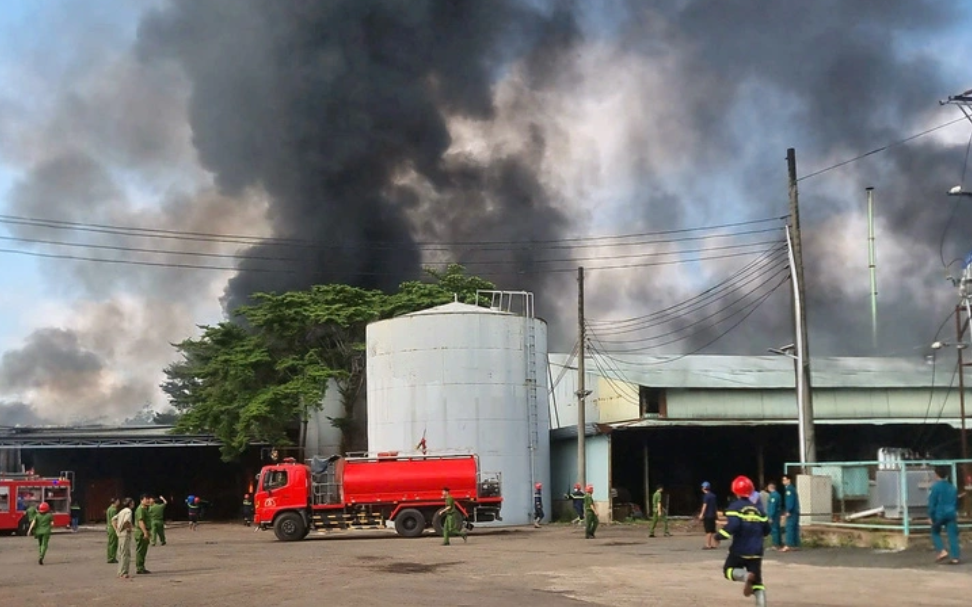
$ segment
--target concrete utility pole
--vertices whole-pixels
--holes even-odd
[[[586,429],[585,410],[587,393],[585,383],[585,360],[586,350],[585,345],[586,337],[584,307],[584,267],[578,267],[578,354],[577,403],[578,407],[577,416],[577,481],[582,488],[586,488],[586,450],[585,439]]]
[[[797,342],[798,372],[802,377],[801,387],[802,397],[801,405],[805,456],[807,464],[817,462],[812,396],[808,339],[805,289],[799,209],[798,184],[796,165],[795,149],[790,147],[787,151],[788,181],[789,185],[790,235],[792,239],[792,252],[793,266],[790,273],[795,282],[794,289],[795,331],[799,332]]]
[[[968,444],[966,430],[965,396],[964,373],[965,366],[963,353],[964,349],[964,338],[966,330],[968,327],[968,321],[963,321],[962,316],[966,310],[960,305],[955,308],[955,321],[957,336],[956,344],[958,369],[957,368],[959,390],[961,458],[964,460],[968,460]],[[964,478],[962,479],[953,479],[958,484],[960,482],[964,483]],[[964,473],[967,465],[963,463],[961,468]]]

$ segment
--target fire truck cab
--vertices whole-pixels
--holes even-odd
[[[25,536],[29,525],[26,515],[27,509],[32,505],[36,506],[46,501],[54,515],[54,526],[70,526],[70,510],[73,472],[61,472],[58,477],[42,477],[29,472],[20,474],[0,473],[0,531]]]

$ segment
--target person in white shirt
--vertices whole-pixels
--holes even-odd
[[[119,563],[118,574],[118,578],[131,579],[129,572],[131,557],[131,551],[133,540],[133,514],[134,500],[131,498],[125,498],[122,502],[123,507],[113,518],[111,523],[119,539],[119,546],[118,559]]]

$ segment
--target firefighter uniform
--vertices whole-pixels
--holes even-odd
[[[166,541],[164,519],[164,511],[166,503],[153,503],[148,509],[149,526],[151,541],[151,545],[154,546],[158,543],[165,547]]]
[[[585,493],[579,484],[576,484],[569,494],[565,494],[565,499],[571,500],[573,508],[575,512],[575,519],[571,522],[579,524],[584,521],[584,503]]]
[[[785,545],[790,548],[795,548],[800,546],[800,513],[799,498],[795,487],[792,483],[786,485],[783,502],[784,512],[787,516],[785,524]]]
[[[242,512],[244,525],[248,527],[252,524],[254,516],[254,504],[249,495],[245,495],[242,504]]]
[[[136,539],[136,573],[148,573],[145,564],[146,558],[150,542],[149,536],[143,532],[140,523],[144,523],[146,530],[150,529],[151,522],[149,517],[148,508],[143,505],[139,505],[134,512],[134,519],[133,526],[135,527]]]
[[[33,536],[38,540],[39,564],[42,565],[47,552],[53,527],[53,513],[49,512],[42,513],[38,512],[35,516],[33,522]]]
[[[118,509],[113,502],[106,511],[106,532],[108,537],[107,548],[107,563],[112,564],[117,563],[117,555],[119,539],[117,534],[114,529],[112,524],[112,520],[118,512]]]
[[[445,511],[443,515],[443,545],[450,545],[450,536],[459,534],[465,543],[467,539],[466,529],[460,529],[459,518],[460,514],[458,510],[455,506],[454,499],[450,494],[445,497]]]
[[[533,515],[534,519],[534,527],[540,527],[540,524],[545,515],[543,507],[542,490],[539,485],[535,488],[534,497],[534,511]]]
[[[592,490],[589,490],[584,497],[585,527],[585,538],[590,539],[594,539],[599,522],[595,508]]]
[[[777,548],[782,546],[781,522],[782,510],[782,497],[779,492],[775,490],[769,492],[769,496],[767,502],[767,511],[766,513],[770,523],[770,532],[773,546]]]
[[[733,539],[723,568],[725,576],[729,581],[747,582],[747,591],[751,591],[758,606],[765,606],[765,588],[762,578],[761,567],[764,548],[764,539],[770,532],[769,520],[759,505],[753,503],[748,499],[736,499],[724,514],[728,522],[716,535],[717,540]],[[754,578],[748,578],[748,574],[752,574]]]

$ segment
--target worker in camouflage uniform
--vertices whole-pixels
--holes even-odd
[[[445,502],[445,511],[443,514],[443,545],[450,546],[450,535],[459,534],[465,543],[467,540],[467,534],[465,528],[461,528],[460,517],[460,513],[458,509],[455,505],[454,499],[451,495],[448,487],[444,487],[442,492],[442,496]]]
[[[106,532],[108,537],[107,550],[107,563],[112,564],[117,564],[117,555],[119,540],[118,535],[113,526],[112,520],[119,511],[120,500],[117,498],[113,498],[106,512]]]
[[[597,509],[593,497],[594,485],[587,485],[584,501],[585,523],[585,539],[595,539],[595,534],[599,523]]]

